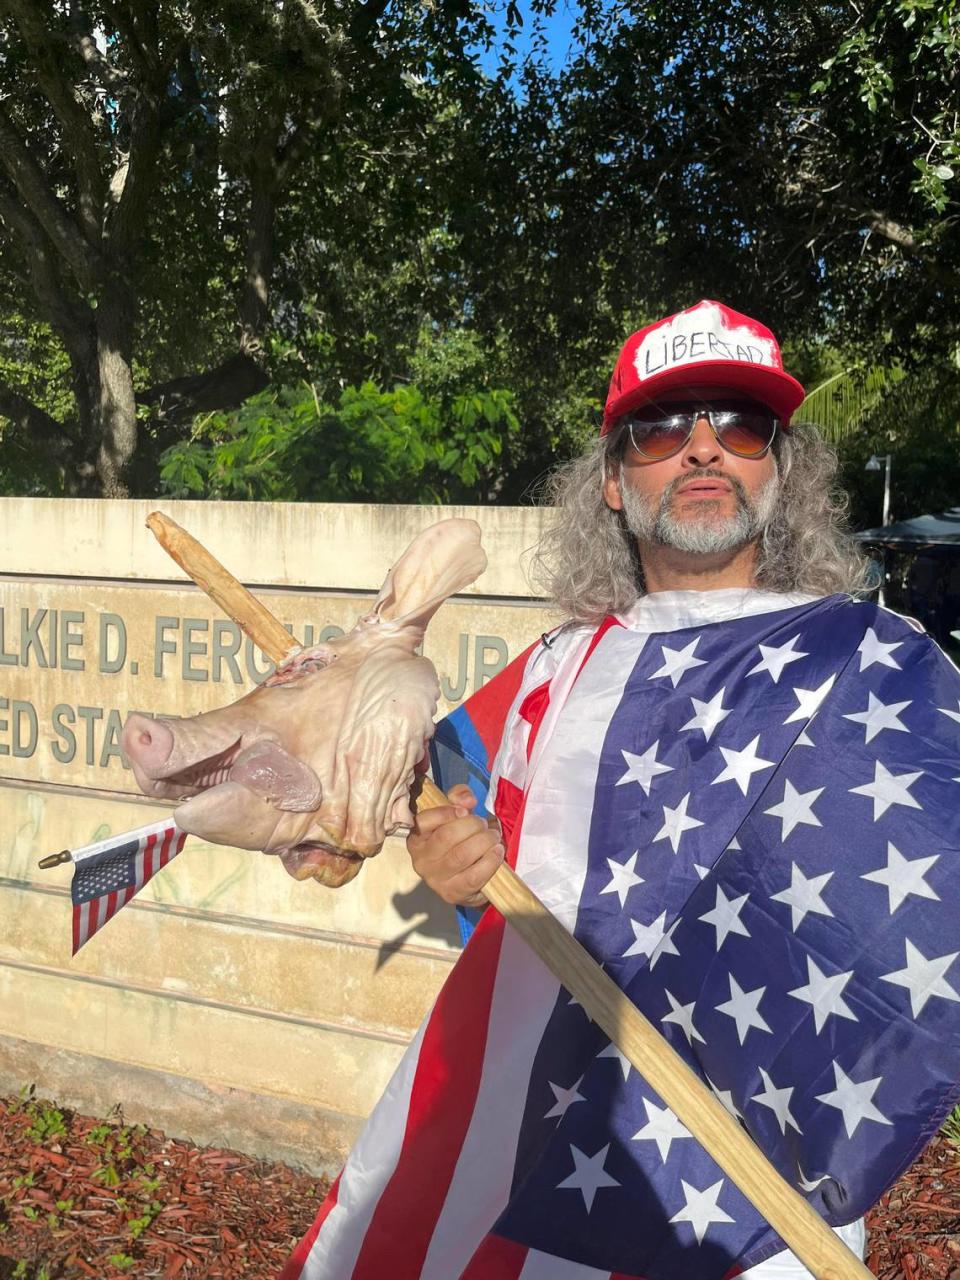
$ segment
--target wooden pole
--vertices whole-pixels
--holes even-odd
[[[778,1172],[710,1090],[581,945],[548,910],[508,865],[502,864],[482,892],[625,1056],[818,1280],[872,1280],[871,1274],[809,1205]],[[274,616],[195,539],[170,519],[154,512],[146,524],[187,574],[224,609],[271,659],[278,662],[298,646]],[[451,803],[431,780],[425,777],[417,807],[430,808]]]

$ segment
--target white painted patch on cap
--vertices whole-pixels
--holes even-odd
[[[703,303],[679,314],[650,331],[637,347],[634,357],[636,372],[641,382],[667,370],[716,360],[735,361],[781,370],[782,366],[777,346],[773,340],[762,336],[746,326],[732,327],[725,323],[722,311],[715,304]]]

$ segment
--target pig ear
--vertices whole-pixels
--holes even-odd
[[[387,622],[424,627],[445,599],[472,583],[486,568],[487,559],[480,542],[480,527],[475,520],[452,518],[440,521],[426,529],[416,538],[390,570],[371,613],[360,623]]]

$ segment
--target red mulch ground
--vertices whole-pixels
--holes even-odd
[[[0,1280],[109,1280],[128,1275],[140,1280],[272,1280],[311,1221],[326,1190],[326,1182],[286,1166],[255,1160],[236,1151],[202,1148],[168,1139],[160,1131],[125,1125],[119,1113],[99,1122],[36,1099],[0,1099]]]
[[[206,1149],[168,1139],[159,1131],[126,1125],[118,1113],[101,1122],[29,1097],[0,1099],[0,1280],[112,1280],[125,1275],[150,1280],[272,1280],[311,1221],[326,1189],[325,1182],[280,1164],[257,1161],[233,1151]],[[960,1280],[960,1151],[943,1137],[936,1140],[870,1215],[870,1269],[882,1280]]]

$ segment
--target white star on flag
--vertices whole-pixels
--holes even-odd
[[[944,708],[937,708],[943,714],[960,723],[960,699],[958,699],[958,709],[955,711]]]
[[[899,713],[911,705],[910,700],[898,703],[885,704],[872,692],[868,692],[868,706],[863,712],[845,714],[843,718],[865,725],[865,743],[868,743],[883,730],[887,729],[910,732],[899,718]]]
[[[668,954],[679,956],[679,953],[673,941],[673,935],[680,923],[680,917],[678,916],[668,930],[664,933],[663,937],[650,956],[649,968],[652,972],[661,958]]]
[[[651,783],[656,776],[668,772],[673,771],[672,767],[657,762],[656,756],[659,740],[640,756],[622,749],[621,753],[627,766],[627,770],[616,782],[617,787],[632,782],[638,782],[645,794],[649,796]]]
[[[691,1045],[695,1039],[706,1045],[706,1041],[693,1025],[693,1012],[695,1005],[695,1001],[683,1006],[679,1003],[669,990],[664,989],[665,994],[671,1006],[672,1011],[661,1018],[663,1023],[674,1023],[680,1026]]]
[[[712,1091],[728,1113],[735,1119],[742,1122],[743,1118],[733,1101],[732,1091],[728,1090],[721,1090],[706,1076],[707,1083]]]
[[[724,770],[712,780],[712,785],[727,781],[735,781],[740,788],[743,795],[747,795],[753,773],[773,767],[775,762],[760,758],[757,754],[759,739],[759,733],[746,747],[739,751],[724,747],[719,748],[726,763]]]
[[[759,1070],[765,1087],[763,1091],[753,1096],[751,1100],[771,1109],[776,1117],[782,1134],[785,1134],[788,1124],[799,1133],[803,1132],[789,1109],[790,1099],[795,1087],[789,1087],[779,1088],[774,1085],[770,1076],[761,1066]]]
[[[795,651],[793,647],[800,638],[799,633],[780,646],[770,646],[762,644],[758,645],[761,655],[761,660],[747,672],[747,676],[761,673],[765,671],[770,675],[773,682],[777,684],[786,666],[810,655],[801,651]]]
[[[809,1192],[814,1190],[825,1181],[831,1180],[831,1175],[827,1174],[815,1179],[807,1179],[804,1174],[801,1166],[798,1165],[798,1184],[804,1190]]]
[[[889,897],[889,915],[893,914],[910,895],[940,901],[939,895],[926,883],[925,874],[940,860],[938,855],[913,859],[906,859],[893,844],[887,841],[887,866],[864,874],[860,878],[886,886]]]
[[[644,883],[644,879],[635,873],[635,867],[639,851],[635,851],[624,863],[620,864],[608,857],[607,862],[610,869],[612,878],[608,884],[600,890],[600,894],[617,893],[620,901],[621,909],[625,906],[626,899],[631,887]]]
[[[727,1014],[735,1021],[740,1045],[744,1043],[749,1030],[753,1028],[770,1033],[773,1031],[759,1013],[759,1004],[767,988],[761,987],[747,993],[742,989],[731,973],[728,977],[731,996],[728,1001],[716,1007],[717,1011]]]
[[[555,1105],[544,1115],[544,1119],[555,1117],[562,1118],[570,1106],[577,1101],[582,1101],[586,1100],[583,1095],[579,1093],[578,1088],[582,1081],[582,1075],[570,1088],[566,1089],[549,1080],[548,1083],[555,1096]]]
[[[798,721],[811,719],[816,713],[824,699],[830,691],[836,679],[836,674],[829,676],[818,688],[811,690],[795,686],[792,690],[798,701],[798,706],[782,723],[787,724]],[[803,745],[813,745],[808,741]]]
[[[705,660],[699,659],[693,656],[700,639],[698,635],[682,650],[673,649],[667,646],[661,646],[661,652],[664,659],[663,665],[648,678],[669,677],[675,689],[685,672],[699,665],[705,665]]]
[[[718,1207],[718,1199],[724,1180],[720,1180],[701,1192],[681,1178],[681,1184],[685,1198],[685,1206],[670,1218],[671,1223],[689,1222],[693,1228],[698,1244],[702,1243],[711,1223],[730,1223],[735,1221],[732,1217]]]
[[[616,1045],[611,1042],[601,1051],[597,1055],[598,1058],[613,1058],[619,1061],[625,1082],[628,1078],[632,1065],[627,1057]]]
[[[918,809],[922,807],[909,792],[909,787],[922,776],[923,771],[894,775],[878,759],[875,763],[875,776],[872,782],[850,789],[851,794],[858,794],[873,798],[874,804],[873,820],[877,821],[892,805],[897,804]]]
[[[862,1120],[870,1120],[887,1125],[892,1123],[879,1110],[872,1101],[873,1096],[882,1080],[882,1076],[858,1083],[847,1077],[838,1063],[833,1061],[836,1088],[822,1095],[816,1095],[816,1100],[841,1110],[848,1139],[852,1137]]]
[[[653,842],[666,838],[670,841],[674,854],[678,852],[679,843],[684,831],[705,825],[701,821],[687,816],[687,806],[689,802],[691,793],[688,792],[674,809],[664,804],[663,809],[664,820],[663,825],[654,838]]]
[[[656,1142],[662,1162],[666,1162],[673,1141],[693,1136],[668,1107],[661,1108],[644,1097],[643,1102],[647,1117],[647,1123],[633,1135],[633,1140],[640,1141],[648,1140]]]
[[[649,924],[644,924],[631,918],[630,923],[635,936],[634,941],[623,954],[623,958],[640,954],[651,957],[662,945],[666,951],[675,955],[679,954],[671,939],[672,928],[668,932],[665,923],[667,912],[663,911],[658,918]]]
[[[807,913],[816,913],[831,917],[835,914],[825,903],[822,898],[822,891],[835,873],[830,872],[807,878],[796,862],[791,865],[791,883],[789,887],[771,896],[771,900],[783,902],[791,907],[791,927],[795,934]]]
[[[740,912],[748,900],[749,894],[733,899],[727,899],[723,888],[718,885],[716,891],[716,902],[714,907],[698,919],[711,925],[716,929],[716,948],[718,952],[731,932],[747,937],[751,936],[749,931],[739,918]]]
[[[582,1193],[586,1211],[590,1212],[597,1190],[608,1187],[616,1187],[622,1184],[605,1172],[603,1167],[611,1144],[608,1143],[592,1157],[588,1157],[574,1145],[570,1144],[570,1150],[574,1160],[575,1171],[557,1185],[557,1189],[565,1188],[578,1190]]]
[[[780,803],[764,811],[769,816],[780,817],[782,822],[781,843],[785,841],[797,825],[803,824],[820,827],[822,822],[813,814],[812,806],[824,791],[824,787],[817,788],[805,793],[798,792],[789,780],[785,780],[784,797]]]
[[[901,646],[903,642],[885,643],[879,640],[876,631],[872,628],[868,628],[857,651],[860,655],[860,673],[876,663],[900,670],[900,664],[890,655]]]
[[[703,732],[705,740],[709,741],[714,731],[725,718],[730,714],[730,710],[723,708],[722,701],[726,688],[721,688],[710,701],[703,701],[693,697],[690,699],[695,712],[694,717],[681,727],[681,731],[699,730]]]
[[[960,953],[956,952],[938,957],[925,958],[910,939],[905,939],[906,964],[904,968],[881,976],[881,980],[906,988],[910,994],[912,1014],[914,1018],[918,1016],[929,999],[934,996],[960,1003],[960,994],[945,981],[945,975]]]
[[[810,1004],[813,1012],[816,1032],[821,1032],[829,1016],[833,1015],[854,1021],[859,1020],[842,997],[842,993],[853,974],[853,971],[832,975],[825,974],[811,957],[807,955],[808,981],[806,985],[789,991],[790,996]]]

